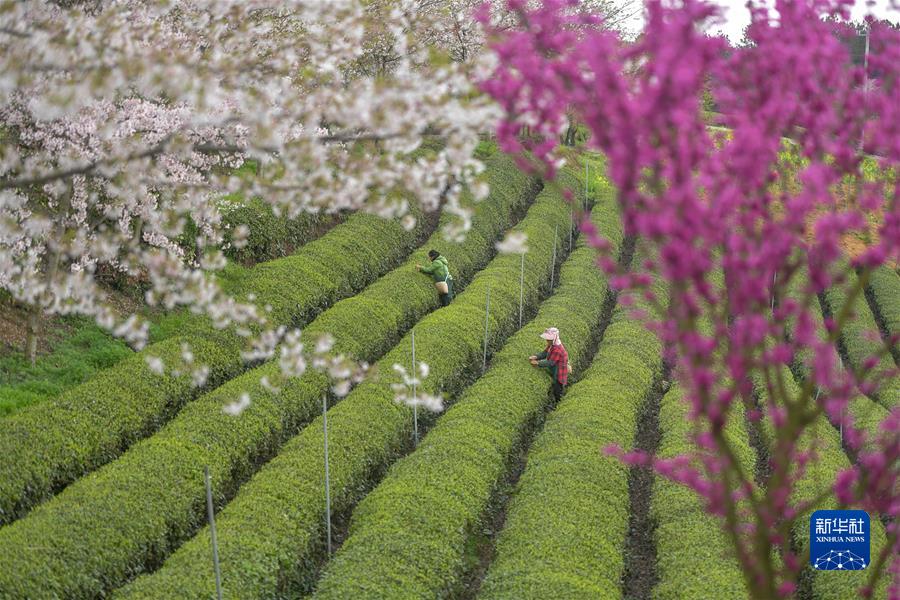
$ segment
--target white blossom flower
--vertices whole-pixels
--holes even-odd
[[[279,362],[282,374],[287,377],[300,377],[305,373],[307,366],[307,362],[303,352],[304,346],[300,341],[300,332],[296,330],[286,336],[281,347],[281,353]]]
[[[350,380],[345,379],[340,381],[339,381],[332,386],[332,390],[335,395],[339,397],[344,397],[349,394],[351,388],[351,384]]]
[[[197,388],[202,387],[206,384],[210,371],[209,366],[203,365],[192,371],[192,385]]]
[[[235,248],[241,249],[247,246],[250,233],[250,228],[245,224],[240,224],[233,230],[231,241]]]
[[[324,354],[330,351],[334,345],[335,340],[331,335],[326,333],[320,336],[316,342],[315,351],[318,354]]]
[[[395,382],[391,384],[391,388],[395,395],[395,402],[412,407],[422,407],[433,412],[439,412],[443,410],[443,399],[441,395],[436,395],[424,392],[419,387],[430,371],[427,363],[419,363],[418,370],[421,378],[412,376],[401,364],[394,364],[393,369],[401,378],[402,382]]]
[[[416,227],[417,221],[415,217],[410,214],[406,214],[401,220],[401,224],[403,228],[407,231],[411,231]]]
[[[244,410],[250,406],[251,400],[248,393],[243,393],[237,400],[224,406],[222,411],[233,416],[239,416]]]
[[[164,363],[161,358],[153,356],[148,356],[144,358],[149,369],[154,373],[158,375],[163,375],[165,371]]]
[[[268,330],[253,339],[251,349],[242,352],[242,357],[244,361],[249,362],[261,360],[267,360],[273,356],[277,345],[284,333],[285,327],[280,327],[274,330]],[[289,344],[299,343],[299,332],[296,332],[296,337],[291,337],[285,342]],[[302,343],[300,348],[302,351]]]
[[[268,376],[263,376],[260,380],[260,385],[269,392],[276,395],[281,392],[281,388],[277,387],[270,383]]]
[[[183,343],[181,346],[181,355],[183,362],[187,365],[191,365],[194,360],[194,356],[188,343]]]
[[[216,328],[234,327],[245,338],[274,328],[252,301],[237,302],[222,289],[211,273],[227,266],[223,249],[243,247],[252,231],[245,223],[229,228],[222,216],[257,197],[279,215],[360,210],[401,218],[404,228],[416,226],[407,201],[397,201],[398,193],[417,200],[425,211],[441,208],[453,215],[444,234],[459,240],[471,226],[471,210],[459,204],[466,185],[480,198],[486,187],[474,181],[482,166],[471,158],[481,132],[489,129],[501,112],[485,98],[474,94],[466,61],[479,62],[483,38],[474,19],[458,20],[457,13],[471,14],[469,0],[447,11],[439,3],[411,4],[405,9],[354,0],[288,3],[286,8],[260,2],[188,3],[124,0],[85,7],[36,2],[11,2],[4,6],[4,35],[0,36],[0,130],[16,131],[16,142],[0,146],[0,285],[18,302],[54,314],[86,314],[139,350],[150,333],[146,324],[114,313],[97,274],[107,268],[147,282],[146,303],[168,310],[184,307],[209,317]],[[409,151],[420,146],[426,131],[439,131],[447,142],[444,149],[409,160]],[[253,342],[246,361],[271,358],[278,334]],[[252,176],[233,171],[249,158],[256,161],[262,172]],[[430,62],[428,49],[441,48],[458,62]],[[391,74],[375,67],[379,56],[390,58]],[[42,198],[30,193],[38,184]]]
[[[472,192],[474,197],[478,200],[482,200],[486,198],[489,194],[489,186],[486,182],[482,181],[476,181],[471,187]]]
[[[510,231],[505,237],[503,241],[495,244],[498,251],[505,254],[523,254],[528,251],[527,242],[527,234],[520,231]]]

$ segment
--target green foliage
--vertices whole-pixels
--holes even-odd
[[[218,542],[223,569],[223,584],[231,596],[242,598],[288,596],[309,588],[324,552],[325,491],[324,486],[322,417],[318,418],[291,440],[240,491],[233,501],[217,516]],[[359,385],[349,396],[328,411],[332,511],[339,514],[348,511],[397,456],[409,448],[412,437],[413,409],[395,403],[391,384],[398,381],[393,365],[410,365],[410,334],[375,365],[379,377]],[[519,256],[498,255],[448,307],[429,314],[416,325],[416,358],[430,365],[430,373],[419,389],[430,394],[441,390],[453,396],[475,377],[481,357],[485,315],[484,306],[488,285],[491,291],[490,348],[496,348],[516,326],[518,318]],[[120,592],[122,597],[135,598],[169,596],[188,598],[209,598],[215,587],[208,566],[210,549],[208,532],[202,531],[173,554],[156,574],[139,578]],[[567,238],[568,206],[558,194],[543,191],[516,229],[528,233],[530,250],[525,261],[525,302],[534,303],[549,276],[554,228],[559,226],[559,243]],[[429,419],[421,414],[420,423]]]
[[[251,270],[251,267],[247,267],[229,260],[223,269],[215,273],[216,280],[225,293],[231,293],[238,288],[247,277]]]
[[[161,315],[149,323],[149,344],[155,344],[170,338],[182,335],[185,331],[192,331],[205,324],[198,316],[187,309],[182,309]]]
[[[808,270],[801,261],[801,267],[793,275],[783,288],[777,290],[776,294],[783,295],[788,299],[808,307],[808,313],[811,318],[819,340],[824,343],[827,339],[827,334],[820,305],[817,296],[813,295],[809,288]],[[811,347],[802,347],[794,357],[791,369],[801,377],[805,377],[813,366],[815,357]],[[784,336],[787,340],[793,338],[797,325],[797,318],[791,317],[785,322]],[[785,300],[778,298],[779,305]]]
[[[225,232],[225,257],[242,265],[250,265],[284,256],[291,253],[304,244],[316,238],[321,232],[340,221],[340,215],[318,213],[303,213],[292,218],[284,214],[276,216],[271,205],[259,198],[246,199],[243,195],[237,193],[224,196],[218,203]],[[195,223],[189,220],[178,242],[190,259],[196,257],[197,251],[196,238],[199,231]],[[252,159],[243,162],[241,166],[234,170],[235,175],[248,180],[256,178],[259,174],[260,164]],[[233,245],[232,233],[239,225],[247,225],[250,230],[246,245],[240,248]]]
[[[234,379],[187,405],[169,424],[152,437],[137,444],[117,460],[73,484],[24,519],[0,531],[0,546],[18,549],[0,557],[1,571],[17,574],[18,588],[0,575],[0,591],[14,589],[26,595],[51,587],[65,597],[91,597],[146,569],[171,552],[203,523],[204,491],[201,465],[209,465],[218,498],[227,498],[253,473],[260,459],[269,457],[285,439],[321,410],[321,399],[330,390],[327,378],[313,371],[286,383],[281,381],[276,360]],[[336,338],[336,349],[368,362],[374,360],[416,320],[439,304],[430,280],[415,272],[414,263],[423,261],[428,248],[442,242],[443,234],[439,231],[403,265],[371,285],[358,296],[341,301],[314,320],[304,331],[312,339],[327,331]],[[501,157],[489,163],[487,173],[492,195],[477,205],[470,234],[462,243],[442,243],[442,252],[451,259],[461,284],[490,259],[494,241],[536,193],[536,183],[516,169],[512,159]],[[238,419],[224,413],[221,408],[243,394],[248,392],[253,403]],[[275,396],[259,383],[263,375],[283,390]],[[41,549],[32,550],[20,540],[41,538],[46,542]],[[88,552],[78,552],[86,540],[98,540]],[[89,515],[76,509],[80,506],[92,506]],[[74,578],[73,572],[95,574]]]
[[[576,146],[584,146],[589,140],[591,136],[591,132],[589,128],[581,123],[576,126],[575,139]]]
[[[808,452],[815,448],[815,458],[807,463],[803,475],[796,482],[791,499],[793,506],[806,505],[819,498],[819,503],[812,506],[795,520],[792,534],[797,544],[802,549],[809,545],[809,519],[814,510],[838,508],[833,494],[821,500],[821,494],[833,487],[837,474],[852,467],[842,448],[839,433],[828,421],[824,415],[820,415],[804,432],[798,442],[799,451]],[[835,600],[858,597],[858,590],[866,584],[870,570],[850,572],[813,571],[812,587],[815,597],[821,600]],[[874,560],[886,545],[886,533],[876,514],[871,516],[871,555]],[[796,398],[800,393],[790,374],[783,374],[783,380],[790,396]],[[774,434],[772,421],[767,416],[762,422],[766,433],[767,443],[771,446]],[[883,577],[872,598],[883,599],[887,597],[887,583]],[[754,382],[759,397],[767,398],[765,385],[758,379]]]
[[[228,246],[224,253],[228,258],[242,264],[251,264],[274,259],[290,254],[313,238],[319,230],[336,221],[335,215],[305,213],[291,219],[284,215],[276,216],[269,204],[257,198],[244,202],[238,202],[233,198],[228,201],[234,205],[223,212],[223,223],[230,233],[226,239]],[[247,225],[250,231],[246,245],[240,248],[235,247],[231,242],[231,232],[240,225]]]
[[[662,370],[660,344],[652,333],[617,308],[591,366],[550,416],[528,455],[528,463],[508,509],[505,527],[498,537],[495,559],[480,589],[484,598],[614,598],[620,596],[619,582],[623,566],[622,547],[626,534],[629,508],[627,470],[618,459],[603,454],[602,448],[609,444],[633,445],[639,408]]]
[[[577,371],[586,363],[588,350],[599,329],[603,302],[607,289],[605,279],[595,264],[596,251],[582,246],[562,266],[559,287],[551,298],[542,303],[536,318],[522,329],[493,357],[491,369],[464,393],[459,401],[440,419],[415,452],[394,465],[384,481],[362,501],[352,517],[351,532],[317,588],[319,597],[347,598],[360,596],[373,589],[388,597],[444,597],[452,592],[465,568],[466,547],[484,524],[483,516],[516,451],[521,450],[532,427],[548,405],[551,380],[543,371],[532,368],[525,358],[543,349],[539,335],[549,324],[561,327],[569,356]],[[610,193],[593,210],[593,219],[598,228],[612,239],[621,239],[620,221]]]
[[[884,265],[870,273],[868,283],[869,289],[874,300],[875,307],[884,325],[887,334],[891,336],[900,336],[900,274]],[[898,344],[894,343],[893,348],[895,359],[898,351]]]
[[[858,372],[862,369],[866,360],[880,352],[883,346],[874,317],[863,295],[860,291],[854,299],[851,309],[851,316],[842,327],[840,336],[852,368]],[[857,277],[850,267],[840,269],[842,273],[846,273],[848,279],[845,285],[834,285],[824,293],[824,304],[829,314],[836,320],[840,314],[848,300],[848,289],[856,284]],[[873,398],[889,411],[900,404],[900,376],[886,377],[881,384],[872,394]],[[875,374],[884,374],[894,372],[896,367],[889,354],[881,357],[874,369]],[[871,373],[866,379],[871,379]]]
[[[703,600],[711,598],[746,598],[747,592],[740,565],[734,555],[734,550],[722,530],[720,520],[709,514],[694,491],[661,477],[655,477],[651,508],[652,518],[656,521],[657,563],[659,581],[653,592],[654,599]],[[689,407],[679,387],[673,387],[661,400],[659,423],[662,435],[656,457],[666,459],[697,450],[691,438],[693,425],[688,413]],[[755,455],[749,444],[741,403],[734,403],[724,431],[726,439],[738,458],[746,473],[754,473]]]
[[[430,279],[416,272],[413,265],[427,263],[427,250],[437,248],[448,259],[458,294],[464,289],[466,283],[494,254],[493,242],[513,224],[515,218],[538,193],[538,184],[519,171],[510,157],[499,155],[487,163],[488,182],[491,192],[487,200],[476,203],[469,200],[475,210],[472,225],[463,243],[447,242],[439,231],[410,258],[405,267],[376,282],[362,294],[343,301],[325,313],[308,328],[307,332],[328,332],[339,340],[339,349],[361,360],[371,361],[385,353],[398,340],[384,333],[404,330],[426,312],[436,307],[437,297]],[[364,328],[359,326],[361,322],[373,324]]]
[[[34,368],[23,352],[16,351],[0,358],[0,417],[8,415],[25,407],[57,396],[67,390],[84,382],[101,370],[111,367],[134,352],[122,341],[115,338],[87,318],[67,315],[59,322],[50,323],[49,327],[62,330],[63,339],[57,343],[51,342],[51,352],[38,356]],[[144,315],[149,325],[149,342],[153,343],[181,335],[190,328],[196,328],[201,321],[188,310],[184,309],[164,314],[149,313]],[[250,269],[230,261],[223,270],[214,275],[225,291],[229,293],[236,289],[247,279]],[[53,331],[43,334],[52,340],[57,335]]]
[[[587,173],[588,177],[587,186],[587,193],[588,197],[593,197],[607,193],[608,187],[608,183],[605,177],[605,156],[594,152],[582,151],[577,154],[581,166],[577,167],[577,176],[580,183],[580,189],[585,188],[585,163],[587,166]]]
[[[0,464],[0,524],[14,520],[67,483],[118,456],[128,445],[160,427],[177,409],[200,393],[189,376],[155,375],[146,364],[147,357],[158,357],[171,368],[181,364],[181,344],[190,343],[197,364],[208,365],[211,371],[206,387],[214,387],[246,368],[239,355],[244,341],[230,330],[216,331],[206,320],[187,318],[181,327],[181,335],[154,344],[60,396],[0,420],[0,451],[6,459]],[[277,323],[302,326],[333,301],[348,296],[399,262],[408,252],[419,232],[407,232],[398,223],[367,214],[357,214],[318,240],[306,245],[295,255],[255,266],[235,289],[238,296],[254,294],[257,301],[272,306],[270,317]]]
[[[877,437],[881,422],[887,417],[888,412],[886,408],[874,402],[864,395],[858,394],[850,399],[847,414],[852,417],[854,426],[866,430],[869,436],[866,442],[866,446],[871,449],[873,442]],[[808,377],[813,364],[814,357],[811,348],[804,348],[795,358],[791,369],[795,374],[797,380],[802,380]],[[798,271],[791,280],[787,293],[788,297],[798,302],[802,301],[802,294],[808,285],[808,274],[805,268]],[[823,341],[827,339],[827,334],[821,310],[815,297],[810,311],[818,337]],[[791,321],[787,329],[789,335],[794,331],[795,323]]]
[[[657,475],[652,486],[651,519],[657,526],[655,531],[658,581],[651,594],[655,600],[704,600],[708,598],[741,598],[748,596],[742,569],[735,555],[733,547],[722,528],[722,521],[709,513],[695,491]],[[680,455],[697,453],[695,421],[689,415],[690,405],[678,386],[674,386],[661,398],[658,419],[661,436],[656,456],[661,459],[669,459]],[[743,407],[740,402],[733,402],[723,429],[724,438],[746,476],[751,477],[755,470],[756,454],[750,446]],[[711,273],[710,284],[724,286],[724,273],[720,270]],[[712,321],[703,318],[697,325],[708,335],[712,332]],[[694,464],[701,471],[703,466]]]
[[[860,163],[861,181],[867,183],[880,185],[886,200],[890,201],[893,196],[894,190],[894,185],[897,179],[897,173],[895,167],[885,167],[877,158],[870,156],[865,156]],[[859,177],[850,175],[845,175],[843,182],[849,189],[854,189],[858,183]]]
[[[490,140],[483,140],[478,143],[474,155],[476,159],[484,161],[491,157],[499,151],[496,141]]]
[[[23,407],[58,395],[65,390],[84,382],[100,370],[108,367],[133,353],[123,342],[112,337],[87,319],[79,318],[68,318],[64,320],[65,327],[73,327],[73,332],[65,337],[49,354],[38,357],[34,367],[23,353],[17,352],[0,358],[0,416],[9,414]]]
[[[0,421],[0,447],[7,458],[0,467],[0,516],[7,523],[49,496],[58,487],[116,456],[124,446],[159,425],[159,420],[165,420],[169,407],[179,405],[195,393],[189,374],[178,377],[160,377],[149,371],[144,355],[139,352],[58,397],[28,408]],[[211,366],[210,382],[216,382],[234,371],[238,361],[230,359],[225,348],[215,339],[198,339],[193,341],[193,351],[198,360]],[[168,364],[177,364],[181,354],[181,339],[176,338],[154,345],[154,354]],[[159,407],[155,412],[144,407]]]
[[[816,459],[808,463],[805,474],[796,484],[792,500],[795,504],[808,503],[833,486],[838,473],[852,467],[840,444],[839,434],[825,417],[821,416],[809,427],[800,441],[801,447],[807,450],[815,443]],[[866,584],[870,570],[840,573],[828,571],[815,571],[812,588],[819,600],[841,600],[858,596],[858,590]],[[798,517],[793,530],[794,536],[800,543],[801,549],[809,545],[809,518],[814,510],[837,508],[833,495]],[[871,515],[871,552],[874,560],[886,544],[886,535],[883,527],[876,515]],[[885,581],[883,577],[873,598],[882,599],[887,597]]]

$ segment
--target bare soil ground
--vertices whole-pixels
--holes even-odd
[[[654,470],[649,466],[632,466],[629,471],[628,485],[630,509],[629,525],[624,548],[625,565],[622,581],[622,595],[627,600],[649,600],[652,596],[652,591],[658,580],[658,574],[656,568],[657,558],[655,538],[656,524],[650,509],[652,497]],[[645,401],[638,418],[638,428],[633,448],[653,456],[658,448],[661,437],[658,419],[661,399],[668,387],[668,383],[658,382],[654,389]]]
[[[27,325],[28,313],[24,308],[7,301],[0,300],[0,357],[24,351],[27,335]],[[59,316],[44,316],[41,320],[41,330],[38,340],[38,356],[47,355],[62,340],[74,333],[73,325]],[[138,312],[153,317],[140,300],[138,294],[133,292],[125,293],[115,290],[108,290],[109,299],[116,313],[123,316]]]

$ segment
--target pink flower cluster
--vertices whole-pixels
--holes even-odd
[[[887,186],[866,183],[862,175],[863,152],[875,155],[881,170],[900,167],[900,31],[872,21],[868,74],[853,61],[841,40],[852,3],[848,0],[783,0],[770,7],[752,0],[748,44],[739,48],[702,32],[719,17],[716,6],[703,0],[647,1],[645,30],[629,45],[603,29],[601,20],[579,12],[574,0],[543,0],[537,7],[522,0],[509,0],[508,7],[520,17],[516,28],[491,30],[487,11],[480,14],[498,61],[482,87],[506,112],[496,132],[505,151],[530,150],[542,160],[550,177],[554,174],[558,136],[572,111],[590,131],[589,145],[606,155],[608,175],[616,186],[627,233],[649,242],[652,257],[624,273],[609,258],[599,261],[617,287],[639,290],[658,310],[648,321],[663,339],[697,425],[696,455],[654,464],[660,473],[693,488],[705,499],[711,513],[723,515],[743,497],[754,506],[737,526],[748,551],[736,548],[756,597],[791,594],[803,560],[792,553],[781,525],[809,508],[791,503],[792,492],[816,457],[816,447],[797,442],[818,417],[841,418],[852,395],[874,391],[885,378],[898,376],[895,370],[877,372],[877,356],[856,370],[841,370],[835,342],[850,315],[835,315],[827,333],[818,329],[819,295],[832,286],[846,286],[851,299],[862,293],[848,269],[866,270],[900,259],[900,177]],[[833,500],[881,515],[900,518],[898,483],[898,410],[896,405],[875,439],[847,425],[845,438],[856,465],[836,479]],[[751,428],[768,418],[774,430],[769,485],[758,491],[751,470],[741,473],[723,431],[727,421],[743,410]],[[877,239],[851,262],[845,260],[842,239],[869,228],[868,212],[881,214]],[[725,127],[711,128],[702,109],[704,92],[711,91]],[[648,273],[662,277],[669,287],[669,301],[663,304],[650,293]],[[778,382],[789,365],[805,375],[794,395]],[[597,249],[609,246],[586,221],[580,228]],[[778,547],[786,560],[771,572],[760,567]],[[896,524],[888,529],[895,571],[900,550]],[[620,452],[629,463],[644,464],[648,458]],[[835,191],[849,182],[854,191],[849,199]],[[769,536],[749,535],[763,528]]]

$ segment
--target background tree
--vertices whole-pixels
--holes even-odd
[[[545,0],[537,7],[511,0],[508,5],[519,17],[517,27],[490,32],[497,66],[481,85],[506,111],[497,135],[507,152],[522,149],[518,127],[528,124],[540,135],[530,149],[543,158],[548,175],[557,169],[555,137],[568,122],[572,108],[591,132],[590,144],[607,155],[609,175],[618,190],[626,231],[650,244],[650,258],[631,273],[621,273],[609,257],[602,262],[617,287],[641,292],[656,310],[643,318],[662,337],[692,420],[692,454],[660,461],[639,453],[622,455],[633,464],[654,464],[659,473],[696,490],[710,513],[719,516],[753,598],[787,597],[796,590],[799,573],[809,561],[809,547],[791,545],[792,532],[808,528],[808,512],[819,507],[859,507],[884,518],[887,540],[869,567],[863,592],[870,595],[886,572],[894,574],[891,597],[900,597],[900,426],[896,366],[887,358],[892,341],[873,336],[875,350],[853,369],[841,370],[835,342],[853,319],[850,307],[860,293],[870,270],[900,257],[900,181],[867,181],[859,140],[878,157],[878,168],[896,171],[900,165],[900,43],[896,29],[873,25],[870,67],[885,73],[880,87],[863,90],[864,74],[822,16],[849,18],[849,3],[803,0],[778,3],[778,20],[769,19],[768,4],[750,2],[749,44],[729,52],[725,40],[702,34],[720,9],[704,0],[647,3],[646,27],[634,45],[623,46],[615,35],[597,26],[603,15],[572,14],[573,1]],[[815,428],[824,418],[840,426],[856,464],[805,497],[797,495],[808,467],[817,461]],[[745,414],[751,427],[770,430],[768,475],[761,484],[739,459],[725,428]],[[877,428],[857,427],[847,410],[849,399],[867,393],[880,400],[886,415]],[[843,235],[869,231],[868,213],[883,214],[870,246],[848,263],[840,243]],[[728,131],[708,130],[702,107],[703,93],[710,85]],[[848,301],[818,329],[819,296],[832,287]],[[668,303],[653,294],[649,284],[658,276],[668,284]],[[587,222],[581,228],[599,249],[610,247]]]
[[[181,304],[212,314],[219,325],[266,323],[257,307],[230,300],[207,274],[224,266],[219,197],[233,191],[260,197],[281,214],[294,216],[303,211],[371,210],[387,216],[402,214],[407,208],[396,192],[407,190],[433,211],[441,202],[459,213],[458,191],[480,168],[471,153],[492,115],[454,62],[432,62],[427,44],[414,43],[415,1],[392,2],[390,10],[377,12],[362,0],[323,2],[186,2],[144,1],[69,3],[0,1],[0,41],[0,286],[30,311],[33,335],[42,314],[79,314],[92,316],[103,326],[140,348],[147,330],[138,318],[117,316],[98,280],[98,272],[108,268],[148,280],[147,303],[170,309]],[[428,132],[439,132],[447,141],[445,149],[413,162],[406,158]],[[236,175],[234,168],[249,158],[261,165],[265,178]],[[198,253],[187,256],[179,240],[188,234]],[[28,349],[34,357],[34,335]]]

